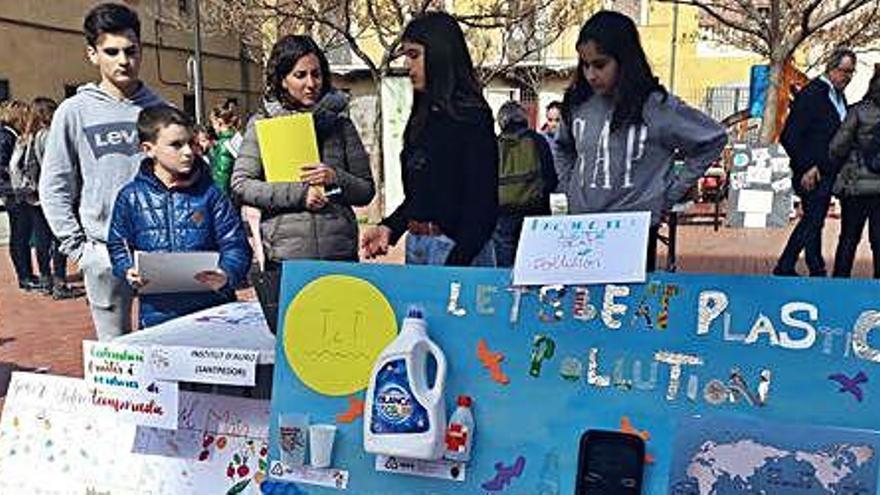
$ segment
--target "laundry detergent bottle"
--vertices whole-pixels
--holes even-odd
[[[410,308],[397,337],[380,354],[373,369],[367,391],[364,413],[364,447],[367,452],[407,458],[431,460],[441,458],[445,449],[444,438],[446,427],[446,417],[443,391],[446,379],[447,365],[443,351],[427,336],[427,324],[418,308]],[[429,388],[428,373],[429,355],[436,361],[436,371],[433,387]]]

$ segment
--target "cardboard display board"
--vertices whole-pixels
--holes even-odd
[[[791,210],[792,184],[792,175],[788,158],[781,145],[775,144],[768,147],[759,147],[743,143],[733,143],[732,164],[729,173],[729,184],[727,224],[732,227],[760,228],[771,227],[786,227],[789,223],[789,214]]]
[[[650,274],[644,284],[512,289],[510,270],[288,262],[284,267],[279,332],[270,425],[270,465],[280,459],[279,416],[308,415],[311,422],[337,425],[332,467],[346,474],[347,492],[359,495],[485,493],[571,494],[574,490],[579,438],[586,429],[624,430],[647,439],[646,494],[667,494],[679,424],[695,416],[719,418],[731,415],[767,424],[805,425],[840,443],[859,437],[849,429],[880,430],[880,306],[874,281],[666,274]],[[382,465],[363,451],[363,389],[344,395],[327,395],[304,383],[288,358],[296,355],[296,369],[324,370],[326,383],[362,384],[362,362],[372,360],[411,304],[422,306],[430,337],[443,349],[449,368],[444,396],[451,415],[457,394],[471,395],[476,424],[473,457],[467,466],[428,467],[398,459],[382,459]],[[775,446],[795,455],[810,453],[814,462],[774,463],[781,476],[814,477],[813,490],[793,493],[835,493],[821,490],[821,482],[876,484],[878,451],[868,441],[843,460],[855,463],[848,474],[839,469],[833,479],[823,470],[835,444]],[[342,277],[362,288],[348,291],[342,304],[327,282]],[[334,494],[338,490],[297,482],[297,488],[308,494]],[[399,474],[420,469],[434,474],[432,478]],[[311,340],[288,338],[301,332],[316,334]],[[393,309],[395,323],[389,323],[384,304]],[[848,429],[844,436],[831,427]]]

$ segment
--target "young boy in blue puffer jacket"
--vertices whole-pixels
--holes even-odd
[[[160,252],[215,251],[221,253],[217,269],[200,272],[195,278],[206,287],[206,291],[168,294],[149,294],[140,297],[139,323],[141,328],[155,325],[170,319],[235,300],[235,288],[245,277],[251,261],[251,251],[246,239],[241,220],[229,201],[214,185],[209,172],[190,147],[193,133],[191,120],[179,110],[168,106],[158,106],[143,110],[138,117],[137,128],[142,150],[145,157],[135,178],[120,191],[115,201],[108,241],[114,276],[125,279],[136,290],[150,282],[141,278],[134,267],[132,254],[136,251]]]

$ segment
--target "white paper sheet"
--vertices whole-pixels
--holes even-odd
[[[203,271],[218,269],[219,252],[182,252],[178,253],[158,252],[135,252],[135,266],[141,278],[149,282],[138,291],[142,294],[192,292],[211,291],[211,289],[195,280],[195,275]]]
[[[761,213],[766,214],[772,211],[772,207],[774,195],[774,191],[754,190],[744,189],[739,192],[737,207],[737,211],[748,213]]]

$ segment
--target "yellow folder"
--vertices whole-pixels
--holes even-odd
[[[316,164],[320,161],[312,114],[308,113],[301,113],[293,115],[257,120],[256,124],[256,130],[265,176],[267,182],[296,182],[301,180],[302,166]]]

